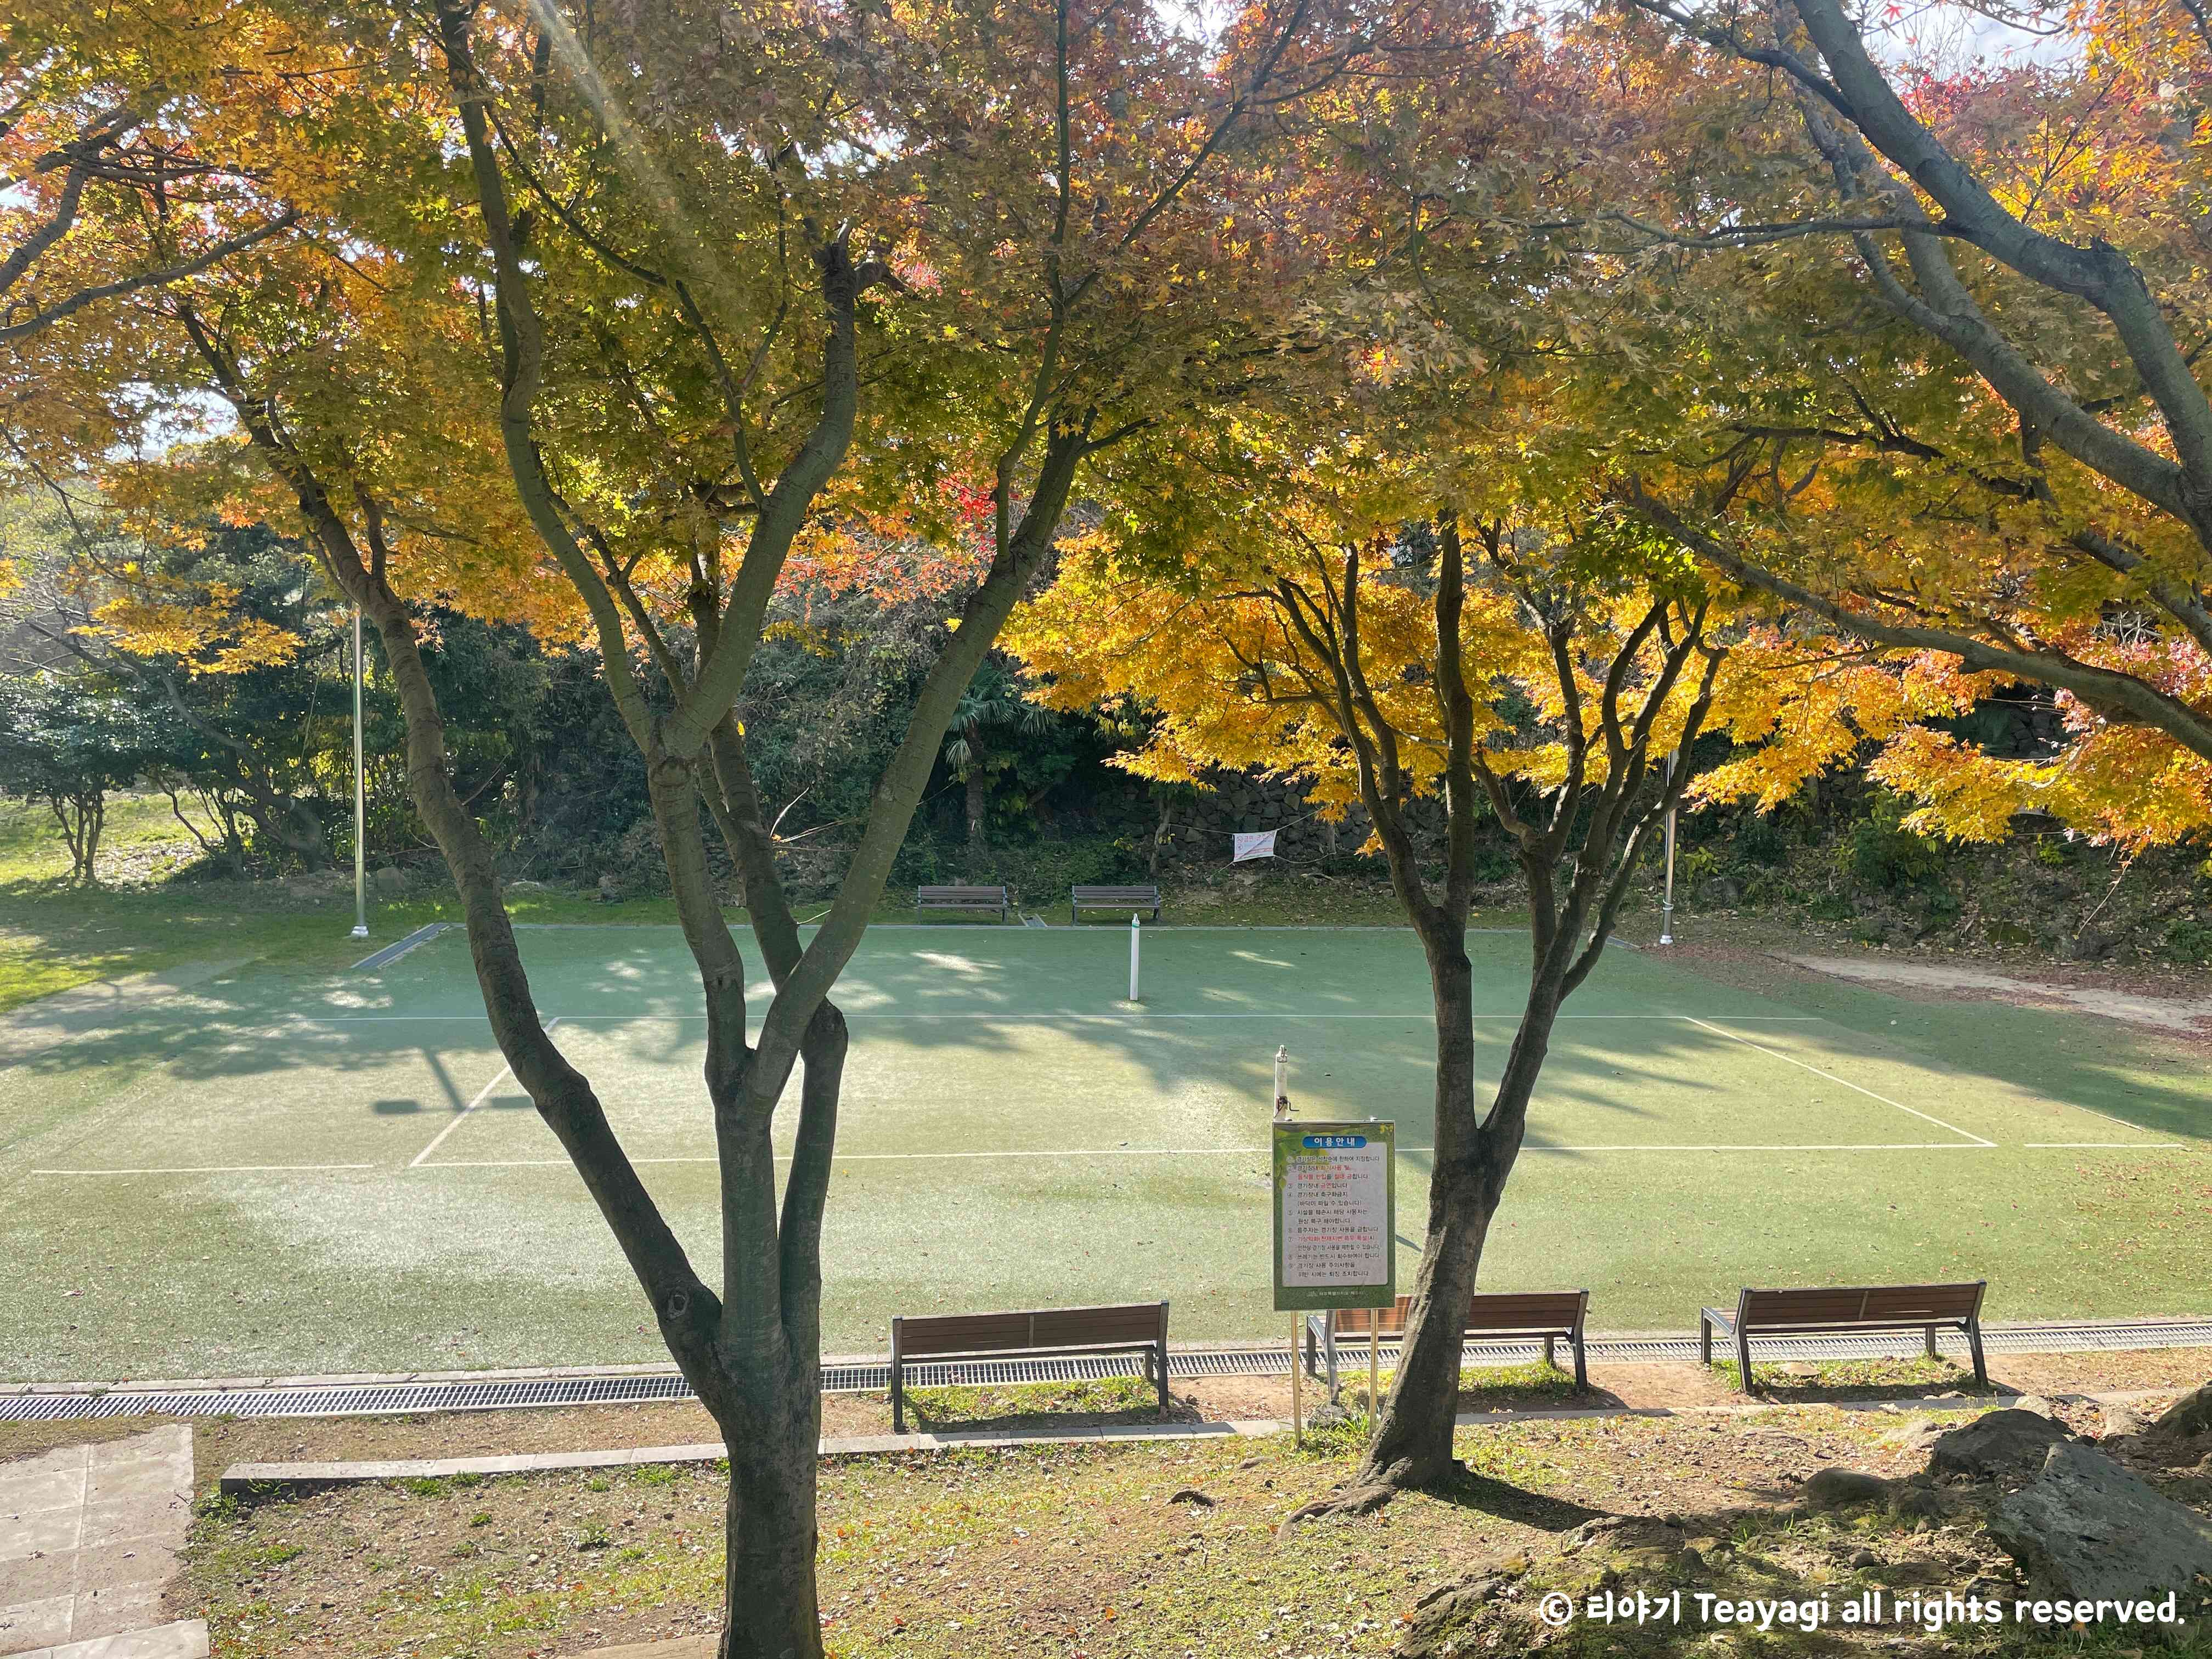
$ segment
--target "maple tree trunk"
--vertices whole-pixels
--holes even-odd
[[[1435,1154],[1427,1229],[1404,1342],[1379,1425],[1354,1484],[1361,1487],[1433,1488],[1447,1484],[1460,1473],[1453,1451],[1466,1310],[1475,1290],[1482,1250],[1522,1140],[1527,1109],[1544,1061],[1560,1002],[1559,984],[1565,957],[1539,964],[1514,1043],[1486,1120],[1474,1112],[1472,973],[1462,936],[1429,947],[1437,1037]]]
[[[1161,799],[1159,817],[1152,842],[1147,873],[1149,880],[1157,881],[1164,847],[1171,825],[1174,798],[1164,794]]]
[[[713,1347],[722,1383],[712,1406],[728,1454],[723,1630],[718,1659],[821,1659],[822,1648],[816,1571],[817,1457],[820,1428],[818,1346],[810,1334],[818,1320],[818,1252],[815,1239],[802,1239],[798,1285],[785,1283],[800,1305],[781,1316],[760,1317],[763,1297],[730,1297]],[[754,1113],[743,1122],[732,1162],[738,1178],[724,1180],[724,1234],[753,1240],[753,1262],[768,1272],[757,1241],[776,1237],[778,1227],[768,1118]],[[805,1079],[805,1091],[817,1107],[826,1092],[834,1107],[842,1060],[842,1038],[834,1054],[814,1053]],[[718,1116],[743,1109],[742,1099],[716,1100]]]
[[[978,761],[972,761],[965,783],[965,801],[967,835],[967,860],[970,882],[981,883],[988,879],[989,851],[987,830],[988,799],[988,780]]]
[[[823,1653],[816,1571],[819,1407],[817,1385],[765,1369],[757,1376],[732,1377],[733,1389],[755,1396],[762,1431],[724,1428],[731,1474],[727,1495],[724,1627],[718,1659],[818,1659]]]
[[[773,1181],[724,1178],[723,1233],[738,1249],[739,1271],[781,1274],[784,1316],[759,1329],[744,1323],[757,1300],[738,1297],[719,1307],[705,1286],[677,1273],[681,1252],[653,1248],[666,1230],[614,1139],[590,1082],[565,1064],[544,1038],[486,845],[445,771],[441,715],[404,609],[389,591],[354,568],[343,571],[385,642],[406,717],[410,791],[463,897],[479,986],[495,1034],[544,1119],[562,1142],[651,1298],[664,1340],[721,1431],[731,1463],[722,1659],[821,1659],[815,1565],[818,1390],[819,1213],[786,1218],[800,1236],[763,1252],[778,1233]],[[842,1077],[844,1030],[834,1016],[808,1028],[803,1106],[825,1156]],[[709,1090],[724,1149],[755,1146],[754,1168],[775,1169],[767,1134],[773,1110],[749,1109],[741,1077]],[[670,858],[672,879],[686,889],[697,884],[684,860]]]
[[[444,770],[441,717],[404,610],[386,590],[361,583],[373,602],[364,607],[384,636],[407,719],[411,790],[465,901],[470,942],[488,1015],[518,1077],[583,1176],[653,1303],[664,1340],[720,1430],[730,1462],[722,1659],[822,1659],[815,1555],[819,1410],[819,1204],[778,1217],[770,1130],[776,1100],[757,1101],[748,1090],[749,1065],[708,1085],[723,1167],[721,1212],[727,1279],[722,1301],[680,1270],[681,1250],[654,1248],[667,1230],[614,1139],[593,1090],[546,1042],[501,898],[489,851]],[[831,1148],[846,1042],[843,1019],[825,1002],[805,1030],[798,1158],[820,1164]],[[686,811],[696,828],[696,799],[676,769],[662,768],[649,780],[664,830],[664,854],[680,907],[715,902],[696,836],[682,832]],[[775,1280],[772,1295],[749,1280]]]
[[[531,993],[489,848],[447,773],[441,714],[405,607],[379,574],[364,570],[345,527],[311,477],[297,476],[295,488],[342,585],[378,631],[403,708],[410,792],[461,894],[479,989],[499,1047],[599,1207],[653,1310],[662,1339],[722,1432],[731,1467],[722,1659],[821,1659],[814,1510],[819,1437],[820,1238],[847,1041],[845,1021],[821,989],[796,1047],[802,1073],[799,1128],[780,1214],[769,1131],[783,1086],[757,1069],[760,1054],[744,1042],[743,965],[726,945],[703,854],[692,769],[663,757],[647,770],[664,855],[688,939],[699,958],[708,1009],[708,1079],[721,1175],[722,1295],[703,1284],[626,1156],[589,1081],[550,1042]],[[878,783],[871,819],[890,826],[846,883],[879,896],[902,835],[921,801],[951,713],[984,647],[1012,607],[1036,549],[1047,547],[1084,449],[1079,437],[1056,442],[1023,533],[1025,556],[989,580],[967,608],[960,653],[948,652],[926,692],[899,762]],[[778,899],[775,921],[755,921],[778,980],[797,966],[797,935]],[[757,823],[738,843],[764,872],[763,902],[775,898],[769,839]],[[857,903],[831,922],[856,942],[867,915]],[[758,817],[747,781],[747,817]]]

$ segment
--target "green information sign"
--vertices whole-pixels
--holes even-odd
[[[1395,1301],[1395,1122],[1278,1122],[1273,1125],[1274,1307],[1279,1311],[1389,1307]]]

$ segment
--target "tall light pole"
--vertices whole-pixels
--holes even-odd
[[[369,935],[367,916],[365,841],[365,773],[363,727],[363,645],[361,612],[356,605],[352,618],[353,739],[356,830],[354,852],[356,918],[351,937],[365,940]]]
[[[1662,927],[1657,945],[1671,946],[1674,943],[1671,932],[1676,842],[1676,812],[1670,803],[1664,817],[1664,854],[1665,864],[1662,905]],[[1664,787],[1670,791],[1679,757],[1679,750],[1668,754],[1666,758]]]

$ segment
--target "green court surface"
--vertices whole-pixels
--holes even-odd
[[[374,973],[288,975],[264,963],[130,1008],[80,1012],[63,1040],[0,1073],[0,1376],[50,1381],[629,1362],[664,1357],[639,1295],[582,1188],[491,1044],[458,931]],[[2212,1182],[2212,1079],[2180,1043],[2101,1021],[1989,1004],[1923,1004],[1779,974],[1766,995],[1713,982],[1653,951],[1613,950],[1562,1018],[1483,1277],[1492,1289],[1589,1286],[1596,1328],[1680,1330],[1741,1284],[1987,1278],[1994,1319],[2202,1313]],[[1267,1137],[1273,1053],[1285,1044],[1302,1116],[1395,1119],[1401,1148],[1401,1283],[1411,1281],[1431,1140],[1432,1030],[1420,951],[1402,930],[1161,928],[1146,932],[1142,1005],[1127,1003],[1127,930],[947,927],[875,929],[839,989],[854,1030],[826,1239],[826,1346],[835,1353],[882,1352],[891,1313],[1170,1297],[1180,1340],[1263,1337],[1288,1324],[1270,1310]],[[538,999],[711,1281],[717,1229],[696,980],[673,928],[575,926],[522,933]],[[1477,938],[1480,1053],[1493,1073],[1515,1029],[1527,943],[1500,933]]]

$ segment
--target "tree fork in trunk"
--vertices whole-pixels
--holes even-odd
[[[591,616],[607,687],[641,756],[685,935],[701,971],[711,1018],[707,1077],[721,1177],[722,1275],[719,1294],[702,1281],[616,1139],[592,1086],[548,1039],[532,999],[489,848],[447,774],[441,718],[407,610],[389,583],[380,505],[356,486],[346,516],[289,438],[278,404],[251,383],[227,337],[181,303],[177,313],[252,441],[289,486],[335,580],[377,629],[404,716],[410,790],[460,890],[480,989],[499,1046],[584,1181],[653,1307],[664,1340],[723,1432],[732,1468],[724,1659],[819,1659],[822,1650],[814,1574],[821,1237],[847,1037],[828,996],[860,940],[938,759],[957,707],[1024,589],[1044,564],[1084,460],[1140,428],[1132,422],[1094,440],[1095,410],[1060,414],[1060,289],[1028,404],[998,464],[993,562],[927,672],[900,744],[881,775],[837,897],[803,949],[780,886],[732,710],[787,554],[847,449],[857,390],[853,304],[882,270],[851,261],[842,232],[815,251],[827,317],[816,427],[757,501],[742,561],[728,582],[712,577],[714,614],[690,667],[673,658],[618,564],[594,565],[607,542],[554,491],[533,412],[546,350],[520,220],[511,216],[485,107],[493,94],[471,63],[468,0],[437,0],[435,20],[493,258],[501,377],[498,413],[507,465],[526,515]],[[748,1043],[742,963],[707,878],[697,805],[701,791],[744,869],[757,933],[775,986],[757,1041]],[[769,1127],[794,1066],[803,1074],[797,1139],[779,1211]],[[627,629],[635,626],[676,694],[674,708],[657,715],[641,692]],[[1030,472],[1026,511],[1012,516],[1012,481]],[[704,319],[685,307],[704,343]]]

